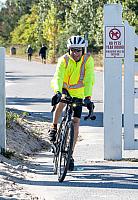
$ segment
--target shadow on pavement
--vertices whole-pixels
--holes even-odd
[[[51,99],[49,98],[22,98],[14,97],[16,98],[11,97],[7,97],[6,100],[6,104],[9,105],[30,105],[36,103],[50,103],[51,101]]]
[[[51,103],[51,98],[29,98],[7,97],[6,100],[6,104],[11,106],[18,105],[25,106],[30,105],[28,106],[35,104],[44,104]],[[88,115],[88,111],[84,110],[86,111],[83,111],[81,119],[80,126],[84,126],[99,127],[103,127],[103,112],[94,112],[95,117],[96,115],[96,120],[92,120],[88,119],[89,120],[84,120],[84,117]],[[52,122],[52,113],[50,112],[29,112],[31,116],[32,116],[36,118],[44,118],[44,119],[48,117]],[[124,116],[122,113],[122,127],[124,127]],[[15,109],[11,109],[14,110],[16,112],[21,113],[19,112],[23,112],[26,110],[22,111],[17,110]],[[52,106],[51,109],[52,111]],[[50,107],[50,104],[49,105]]]
[[[36,78],[49,78],[50,76],[50,78],[54,76],[49,74],[50,75],[42,75],[44,74],[40,75],[42,74],[38,75],[23,75],[23,76],[18,74],[16,75],[10,75],[14,73],[15,72],[6,72],[6,81],[14,81],[12,82],[19,80],[26,80]],[[15,73],[17,73],[16,71]]]
[[[51,98],[27,98],[11,97],[7,97],[6,99],[6,103],[8,107],[9,105],[14,107],[14,105],[26,106],[30,106],[35,104],[39,104],[44,105],[48,103],[51,103]],[[84,120],[84,116],[88,115],[88,111],[85,109],[85,110],[82,114],[81,122],[80,125],[83,126],[88,126],[99,127],[103,127],[103,112],[95,112],[94,115],[96,116],[96,120]],[[37,118],[44,118],[44,120],[47,116],[52,122],[52,113],[50,112],[29,112],[30,114],[30,116]],[[25,111],[24,109],[24,111],[13,109],[11,109],[15,112],[16,112],[20,113]],[[51,109],[52,111],[52,106]],[[49,105],[50,107],[50,104]]]
[[[30,166],[31,168],[29,169],[30,171],[35,169],[35,174],[50,175],[51,177],[51,181],[47,181],[43,180],[44,181],[34,180],[19,180],[21,179],[15,180],[22,184],[32,185],[47,186],[78,187],[84,187],[103,188],[107,188],[126,189],[138,189],[138,175],[130,171],[133,170],[138,170],[138,167],[133,167],[117,166],[111,165],[113,166],[103,165],[91,165],[83,166],[81,165],[76,167],[77,171],[70,172],[68,173],[66,178],[63,183],[59,183],[57,180],[57,175],[53,175],[53,166],[40,163],[42,164],[38,166],[36,166],[32,164]],[[54,182],[52,176],[55,176],[55,180]],[[80,171],[78,170],[81,169]],[[71,179],[69,178],[72,177]]]

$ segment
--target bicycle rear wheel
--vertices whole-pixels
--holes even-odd
[[[58,181],[61,182],[65,179],[66,174],[69,167],[70,160],[72,153],[73,144],[74,138],[74,127],[72,122],[68,122],[66,125],[64,130],[64,134],[62,135],[62,139],[60,143],[60,146],[58,160],[58,171],[57,169],[58,175]]]

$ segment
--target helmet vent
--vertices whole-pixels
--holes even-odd
[[[78,45],[82,39],[83,38],[79,37],[78,41]]]
[[[70,37],[70,42],[72,45],[72,41]]]
[[[76,44],[76,37],[74,37],[74,44]]]

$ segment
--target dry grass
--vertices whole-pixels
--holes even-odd
[[[101,53],[99,54],[92,54],[93,58],[94,58],[95,68],[103,68],[103,54]],[[25,48],[21,48],[21,50],[18,46],[17,48],[16,55],[13,55],[13,57],[21,58],[26,59],[27,59],[27,54],[25,52]],[[41,61],[41,60],[38,54],[38,52],[35,52],[32,57],[32,61],[42,62]],[[10,50],[8,47],[6,50],[7,55],[10,56],[11,56],[10,54]],[[47,64],[49,63],[47,59]]]
[[[91,55],[93,56],[95,65],[95,69],[99,68],[103,68],[103,54],[93,54],[95,55]]]

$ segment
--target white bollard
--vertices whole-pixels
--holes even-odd
[[[122,26],[122,6],[119,4],[108,4],[104,6],[104,56],[105,54],[104,61],[104,159],[111,160],[118,160],[122,159],[122,58],[116,56],[112,57],[112,53],[110,58],[110,54],[111,50],[109,48],[109,54],[106,50],[107,46],[105,46],[107,42],[106,37],[109,37],[109,35],[110,34],[106,35],[106,28],[110,30],[108,33],[113,33],[111,32],[116,27]],[[115,41],[113,37],[113,44],[115,44],[116,40]],[[107,56],[106,58],[106,54],[107,52]],[[110,29],[111,26],[111,30]]]
[[[5,48],[1,47],[0,48],[0,153],[3,153],[6,149],[6,120],[5,103]]]

